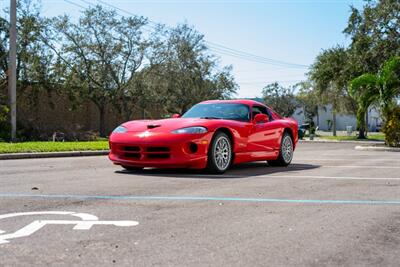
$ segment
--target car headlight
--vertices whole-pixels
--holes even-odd
[[[183,128],[171,131],[173,132],[171,133],[178,134],[199,134],[206,133],[208,131],[207,128],[199,126],[195,127],[191,127]]]
[[[113,133],[125,133],[127,132],[127,128],[126,128],[123,126],[119,126],[113,130]]]

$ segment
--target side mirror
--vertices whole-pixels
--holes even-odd
[[[172,118],[179,118],[182,116],[179,114],[174,114],[173,113]]]
[[[268,116],[265,114],[258,114],[254,117],[253,121],[255,124],[264,123],[268,122],[269,120]]]

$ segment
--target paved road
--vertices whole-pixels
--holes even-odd
[[[89,266],[290,266],[400,266],[400,153],[389,152],[356,151],[353,144],[323,144],[303,143],[298,146],[293,164],[288,168],[267,167],[262,163],[240,165],[222,176],[214,176],[188,171],[146,170],[140,173],[128,173],[113,165],[104,157],[60,158],[0,161],[0,215],[19,212],[61,211],[76,212],[72,215],[64,214],[22,216],[0,219],[0,241],[5,240],[4,235],[12,233],[24,227],[25,234],[39,223],[34,220],[44,220],[49,224],[25,237],[8,239],[9,243],[0,244],[0,266],[50,265],[65,266],[77,265]],[[67,222],[74,223],[81,220],[76,213],[86,213],[97,216],[101,221],[137,221],[137,226],[94,225],[90,230],[74,230],[74,225],[62,225]]]

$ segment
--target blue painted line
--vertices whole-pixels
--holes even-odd
[[[400,200],[324,200],[302,199],[292,199],[270,198],[251,198],[229,197],[213,197],[191,196],[116,196],[87,195],[57,195],[35,194],[4,193],[0,193],[0,198],[33,198],[56,199],[71,199],[94,200],[99,200],[103,199],[108,200],[156,200],[179,201],[205,201],[246,202],[260,202],[283,203],[296,203],[319,204],[356,204],[379,205],[400,205]]]

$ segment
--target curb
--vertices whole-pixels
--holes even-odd
[[[356,145],[355,150],[364,151],[383,151],[396,152],[400,152],[400,148],[396,147],[392,147],[378,146],[357,146]]]
[[[22,159],[43,158],[64,157],[72,157],[93,156],[108,155],[109,151],[107,150],[98,150],[94,151],[76,151],[54,152],[45,152],[23,153],[10,153],[0,154],[0,160]]]
[[[320,139],[316,140],[299,140],[299,142],[312,143],[338,143],[355,144],[362,144],[377,145],[381,145],[385,144],[384,141],[351,141],[345,140],[341,141],[333,140],[325,140]]]

